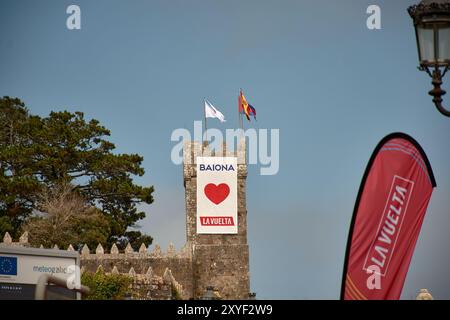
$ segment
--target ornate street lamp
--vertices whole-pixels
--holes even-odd
[[[450,111],[445,109],[442,103],[443,101],[442,97],[447,92],[441,88],[443,78],[450,67],[450,0],[423,0],[417,5],[409,7],[408,11],[414,22],[416,34],[420,65],[419,70],[427,72],[432,79],[432,83],[434,87],[429,93],[433,97],[433,101],[440,112],[446,116],[450,117]]]

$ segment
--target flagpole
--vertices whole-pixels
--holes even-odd
[[[240,92],[239,91],[238,100],[238,129],[240,126],[240,100],[241,100],[240,96]]]
[[[240,87],[238,98],[238,127],[242,129],[242,122],[240,109],[242,104],[242,100],[241,95],[242,90]]]
[[[243,123],[243,116],[241,112],[239,112],[240,118],[240,125],[242,130],[244,130]],[[243,91],[241,87],[240,90],[240,94],[239,92],[240,99],[241,105],[242,103],[242,99]]]
[[[206,110],[206,98],[204,98],[204,104],[203,109],[204,107],[204,112],[205,128],[205,137],[206,143],[208,139],[207,136],[207,125]],[[203,134],[202,136],[202,145],[203,143]]]

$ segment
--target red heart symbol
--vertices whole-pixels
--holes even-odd
[[[228,185],[224,183],[217,185],[211,183],[207,185],[206,185],[204,189],[205,194],[208,199],[217,205],[224,201],[228,196],[230,192],[230,189]]]

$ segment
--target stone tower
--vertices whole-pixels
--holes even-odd
[[[228,151],[224,143],[221,150],[211,151],[207,144],[203,145],[199,142],[188,141],[184,143],[184,160],[183,171],[185,191],[186,211],[186,222],[187,242],[192,251],[193,295],[195,299],[201,298],[207,287],[214,287],[223,299],[248,299],[250,291],[249,276],[249,249],[247,241],[246,181],[247,173],[245,139],[241,139],[235,151]],[[197,156],[237,157],[238,169],[238,234],[196,234],[197,211],[196,194],[197,183],[196,160]]]

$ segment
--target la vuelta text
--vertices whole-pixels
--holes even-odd
[[[202,316],[207,319],[210,315],[268,315],[272,314],[273,310],[272,305],[268,305],[234,304],[223,304],[219,306],[190,306],[186,304],[183,306],[178,307],[177,314],[180,315],[193,315]]]

